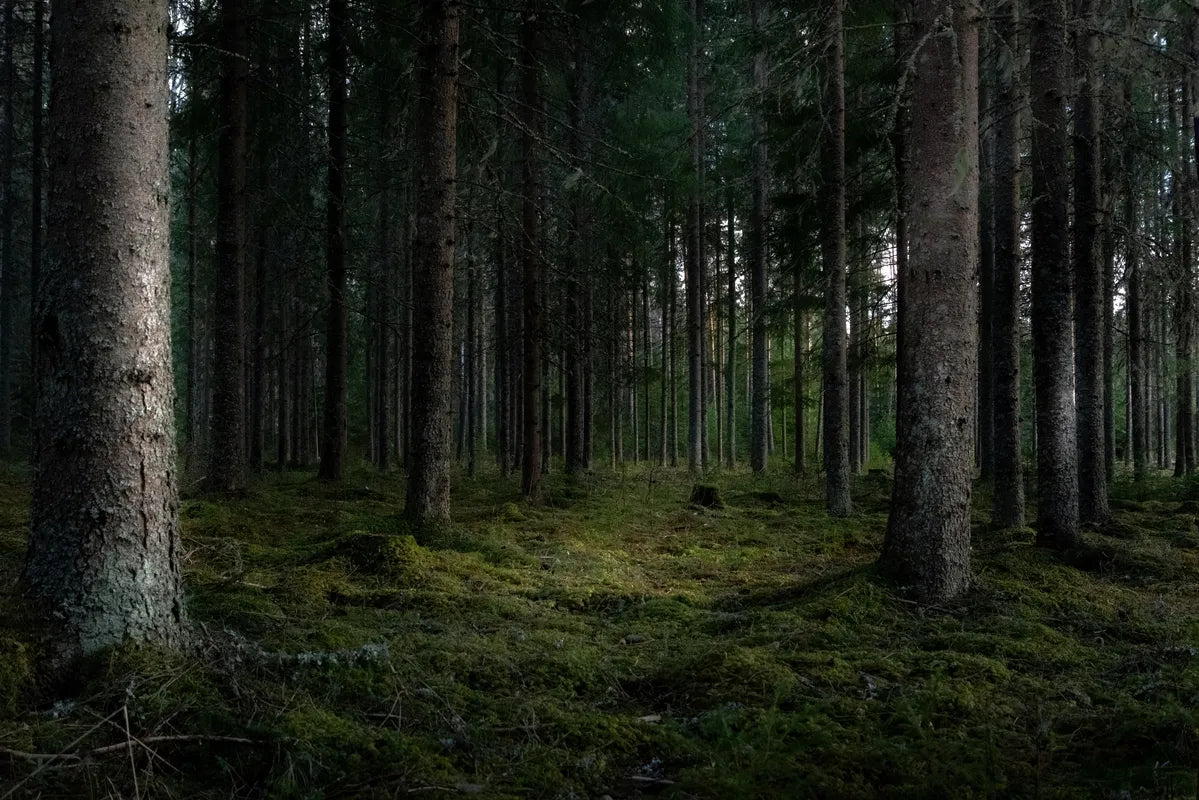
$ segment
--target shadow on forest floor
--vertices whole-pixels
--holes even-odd
[[[894,594],[875,574],[890,486],[877,475],[858,484],[858,514],[847,521],[824,517],[816,483],[738,473],[715,476],[724,508],[689,507],[690,483],[681,472],[634,469],[572,481],[551,477],[544,507],[521,504],[513,482],[489,474],[455,492],[455,528],[423,547],[404,534],[402,479],[358,470],[341,488],[322,485],[305,472],[270,477],[243,497],[182,502],[189,612],[201,634],[196,652],[183,656],[134,650],[95,660],[70,702],[39,703],[11,598],[0,631],[0,797],[386,797],[860,797],[1187,797],[1195,793],[1199,672],[1199,510],[1185,481],[1116,487],[1117,525],[1088,537],[1086,551],[1064,557],[1034,548],[1028,535],[987,531],[977,510],[973,591],[950,608],[921,609]],[[0,576],[10,586],[19,568],[27,519],[27,476],[13,470],[0,475]]]

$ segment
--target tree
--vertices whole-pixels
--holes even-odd
[[[900,312],[905,336],[902,350],[901,415],[897,421],[897,442],[892,506],[882,558],[883,567],[924,602],[935,603],[957,596],[969,582],[969,537],[977,348],[975,270],[978,203],[978,85],[977,62],[979,9],[974,0],[919,0],[913,4],[914,28],[928,33],[912,79],[911,162],[920,166],[909,176],[909,222],[906,284],[920,289],[905,293]]]
[[[546,422],[541,412],[544,371],[542,352],[544,343],[542,237],[542,188],[537,152],[542,129],[539,69],[540,25],[538,0],[525,0],[520,32],[521,130],[521,159],[522,181],[521,216],[522,304],[524,316],[522,385],[523,393],[522,495],[530,501],[540,501],[543,458],[542,426]]]
[[[2,131],[3,161],[0,174],[0,190],[3,200],[0,210],[0,454],[7,454],[11,448],[12,430],[12,358],[14,325],[12,320],[14,307],[13,296],[17,287],[16,275],[14,218],[16,206],[14,178],[14,166],[16,147],[16,125],[15,114],[16,76],[14,53],[16,34],[14,13],[16,0],[4,0],[3,13],[3,79],[4,89]]]
[[[821,246],[825,300],[823,335],[824,408],[823,421],[826,503],[830,515],[841,517],[851,514],[849,443],[849,390],[845,320],[846,301],[845,182],[845,112],[843,0],[833,0],[828,4],[824,26],[825,52],[823,58],[825,67],[824,112],[826,116],[822,127],[820,200],[821,216]]]
[[[1020,122],[1023,97],[1019,79],[1019,0],[1003,0],[998,7],[996,29],[999,49],[996,88],[994,184],[993,191],[993,240],[995,253],[992,294],[991,348],[993,392],[994,483],[992,513],[993,524],[1001,528],[1024,526],[1025,521],[1020,412],[1020,208],[1021,165],[1020,146]]]
[[[694,474],[704,469],[704,408],[702,263],[701,251],[702,233],[702,219],[700,178],[703,156],[700,68],[702,23],[701,0],[689,0],[690,20],[691,27],[687,71],[687,105],[690,128],[691,169],[695,183],[688,199],[686,215],[685,277],[688,367],[688,470]]]
[[[347,394],[348,350],[346,170],[347,156],[348,49],[346,40],[347,0],[329,0],[329,86],[326,239],[327,282],[329,301],[326,335],[325,399],[320,468],[320,479],[339,482],[344,476],[347,444]]]
[[[1099,42],[1097,0],[1078,0],[1074,71],[1077,94],[1075,99],[1073,143],[1074,177],[1074,237],[1073,256],[1076,353],[1079,505],[1082,522],[1101,525],[1109,521],[1105,442],[1104,326],[1105,314],[1104,277],[1100,249],[1102,204],[1100,131]]]
[[[214,491],[232,491],[240,488],[244,480],[245,454],[244,297],[247,197],[248,36],[247,31],[247,0],[221,0],[221,42],[220,129],[218,145],[217,260],[214,288],[215,319],[214,324],[211,454],[206,486]]]
[[[1068,92],[1065,0],[1031,0],[1031,86],[1033,186],[1032,201],[1032,313],[1037,440],[1038,541],[1059,548],[1071,547],[1078,542],[1079,505],[1074,394],[1074,366],[1068,226],[1069,197],[1067,104]]]
[[[767,168],[765,119],[762,105],[766,88],[766,53],[763,39],[762,0],[750,0],[750,12],[754,38],[753,77],[754,92],[752,162],[751,170],[752,198],[749,262],[753,320],[752,339],[753,349],[750,454],[751,468],[758,473],[764,472],[767,464],[767,422],[770,412],[770,388],[767,376],[768,361],[766,300],[767,288],[766,264],[767,222],[766,200]]]
[[[416,138],[417,200],[416,233],[413,249],[413,296],[421,299],[414,307],[411,413],[411,451],[406,512],[421,532],[449,524],[450,515],[451,404],[453,329],[453,265],[455,245],[455,206],[459,6],[456,0],[428,0],[421,5]]]
[[[49,146],[51,163],[47,266],[40,278],[35,323],[39,344],[32,525],[23,579],[42,616],[52,651],[65,660],[130,641],[173,646],[184,638],[181,574],[182,559],[176,487],[172,363],[170,349],[167,172],[168,159],[167,0],[62,0],[55,5],[51,26],[53,80]]]

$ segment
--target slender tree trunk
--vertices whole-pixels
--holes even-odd
[[[995,312],[995,223],[994,212],[996,187],[996,120],[992,110],[995,103],[991,89],[995,82],[993,71],[982,72],[979,88],[979,114],[980,120],[979,163],[980,169],[979,192],[979,353],[978,414],[976,450],[980,477],[983,481],[992,481],[995,473],[995,368],[992,330]],[[982,45],[980,51],[992,49]]]
[[[678,289],[677,262],[678,258],[677,243],[673,224],[671,224],[668,232],[669,244],[669,333],[670,347],[669,351],[670,417],[671,440],[670,451],[670,467],[677,468],[679,461],[679,438],[677,382],[677,323]]]
[[[572,188],[570,198],[570,223],[568,228],[569,288],[564,299],[571,320],[566,329],[565,397],[565,429],[564,464],[567,474],[577,474],[585,469],[585,435],[586,417],[584,405],[585,364],[584,356],[590,331],[577,323],[583,315],[585,276],[590,272],[590,229],[589,209],[585,207],[587,188],[581,181]],[[590,160],[590,137],[591,69],[584,22],[581,18],[575,29],[573,45],[575,58],[572,88],[570,145],[579,175]]]
[[[17,285],[17,270],[14,245],[14,218],[16,205],[14,179],[15,145],[16,141],[15,116],[16,74],[14,56],[16,35],[14,14],[15,0],[4,0],[3,13],[3,128],[2,132],[3,163],[0,167],[0,189],[4,202],[0,210],[0,456],[7,457],[11,450],[13,410],[12,351],[14,302]]]
[[[211,454],[206,485],[214,491],[235,491],[244,483],[245,386],[244,381],[244,297],[247,197],[248,37],[246,0],[222,0],[221,11],[222,70],[221,87],[221,128],[218,141],[217,262],[214,279],[214,312],[213,393]]]
[[[79,656],[131,642],[177,647],[185,638],[181,572],[183,557],[178,518],[169,299],[168,129],[167,0],[115,0],[106,3],[60,0],[54,7],[51,35],[53,70],[47,267],[40,277],[35,325],[40,344],[31,532],[23,579],[42,622],[48,648],[63,665]]]
[[[1131,446],[1134,480],[1142,481],[1148,476],[1149,444],[1148,422],[1149,418],[1145,332],[1142,277],[1143,267],[1140,260],[1138,203],[1135,177],[1137,166],[1136,147],[1131,141],[1124,146],[1123,167],[1125,199],[1125,268],[1128,275],[1127,317],[1128,321],[1127,355],[1130,386]],[[1130,94],[1131,84],[1125,88],[1126,96]]]
[[[843,0],[833,0],[827,5],[824,34],[829,43],[825,54],[825,106],[827,118],[821,147],[822,175],[819,204],[821,208],[821,246],[825,293],[823,364],[824,385],[823,404],[824,461],[827,509],[832,516],[843,517],[851,514],[847,346],[845,327],[846,292],[845,197],[845,123]]]
[[[1098,51],[1099,39],[1096,0],[1077,0],[1078,33],[1075,38],[1075,84],[1078,88],[1075,100],[1073,146],[1074,174],[1074,224],[1073,269],[1075,276],[1075,314],[1079,500],[1080,522],[1101,526],[1109,520],[1105,456],[1104,367],[1103,335],[1104,305],[1103,265],[1100,256],[1101,212],[1101,167]]]
[[[1074,398],[1074,361],[1071,310],[1072,280],[1068,242],[1069,180],[1069,148],[1066,101],[1069,94],[1067,77],[1066,16],[1065,0],[1034,0],[1030,1],[1033,139],[1032,270],[1034,370],[1036,389],[1038,441],[1038,541],[1062,549],[1078,544],[1079,485]]]
[[[521,149],[523,195],[521,221],[521,256],[523,267],[522,291],[524,320],[523,421],[522,493],[526,499],[537,503],[541,498],[543,418],[541,414],[543,326],[542,311],[542,288],[543,276],[541,246],[542,187],[538,159],[538,137],[541,130],[541,95],[539,83],[540,25],[538,0],[525,0],[521,28],[521,120],[522,124]]]
[[[31,135],[31,207],[30,276],[31,322],[35,319],[36,293],[42,268],[43,254],[43,214],[44,138],[43,127],[44,111],[45,61],[45,0],[33,0],[34,10],[32,96]],[[31,331],[31,374],[36,380],[38,356],[38,340],[35,331]],[[190,406],[187,418],[190,430]]]
[[[267,272],[265,220],[259,219],[257,226],[257,245],[255,259],[253,336],[250,349],[252,364],[250,387],[248,453],[247,464],[254,473],[261,473],[264,462],[266,415],[266,386],[268,378],[266,367],[266,300]]]
[[[736,365],[737,311],[735,240],[735,214],[731,190],[728,194],[726,262],[727,266],[727,348],[725,374],[726,448],[725,462],[728,469],[733,470],[736,465]]]
[[[1003,0],[997,10],[997,44],[1003,50],[999,58],[995,141],[994,232],[993,314],[991,326],[994,427],[994,478],[992,522],[998,528],[1022,527],[1025,522],[1023,474],[1021,442],[1020,349],[1020,186],[1021,182],[1020,121],[1023,98],[1017,67],[1019,48],[1019,0]]]
[[[412,286],[413,307],[411,398],[411,466],[408,478],[406,513],[421,537],[450,524],[451,396],[453,360],[453,274],[456,208],[455,203],[459,13],[457,0],[432,0],[421,5],[417,81],[418,89],[415,168],[417,172],[416,227],[413,247]]]
[[[347,444],[348,312],[346,255],[347,243],[346,188],[347,144],[347,105],[348,53],[346,33],[348,11],[347,0],[329,0],[329,92],[328,129],[329,145],[327,183],[326,259],[329,306],[327,321],[324,419],[321,449],[320,478],[327,481],[340,481],[344,478]]]
[[[750,407],[751,413],[750,462],[754,473],[763,473],[767,466],[768,445],[767,441],[770,400],[767,373],[768,366],[766,300],[767,287],[766,266],[767,229],[766,190],[767,179],[766,126],[762,106],[766,85],[766,53],[763,38],[763,0],[750,0],[750,11],[754,37],[753,80],[755,99],[752,114],[753,137],[751,155],[752,204],[749,243],[749,266],[753,328],[753,394]]]
[[[936,603],[955,597],[968,587],[974,398],[977,376],[977,341],[975,271],[978,200],[978,150],[977,59],[979,6],[972,0],[955,0],[948,9],[942,0],[918,0],[912,5],[917,30],[938,32],[925,43],[913,80],[912,160],[922,166],[910,182],[910,207],[922,209],[911,221],[907,281],[922,290],[905,294],[901,311],[905,327],[902,391],[904,416],[898,420],[894,493],[882,560],[883,567],[923,602]]]
[[[383,473],[391,468],[395,422],[393,385],[394,381],[394,355],[392,349],[394,320],[395,264],[393,253],[394,220],[392,206],[391,171],[394,166],[388,154],[393,137],[390,90],[381,99],[379,114],[379,126],[382,174],[379,180],[377,219],[378,252],[377,256],[378,270],[375,332],[376,338],[375,401],[376,413],[374,446],[376,467]]]

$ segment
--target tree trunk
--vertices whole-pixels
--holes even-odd
[[[4,85],[2,131],[3,163],[0,167],[0,189],[4,202],[0,210],[0,456],[7,457],[11,449],[13,409],[12,352],[14,302],[17,283],[14,242],[14,218],[16,205],[14,179],[15,144],[16,140],[14,102],[17,89],[14,56],[16,35],[14,14],[15,0],[4,0],[3,13],[3,81]]]
[[[702,316],[703,312],[700,243],[702,239],[699,199],[699,185],[693,189],[687,208],[685,260],[685,285],[687,308],[688,373],[689,379],[688,404],[688,470],[694,474],[701,473],[703,466],[703,365]],[[701,17],[700,0],[689,0],[692,30],[688,61],[688,85],[687,100],[690,123],[690,146],[693,172],[698,178],[702,160],[702,123],[700,107],[700,78],[699,73]]]
[[[750,455],[751,469],[756,473],[763,473],[767,468],[768,449],[767,437],[770,399],[767,375],[768,364],[766,302],[767,287],[766,266],[767,229],[766,190],[767,179],[766,126],[762,105],[766,88],[766,53],[763,38],[763,0],[750,0],[750,11],[754,36],[753,81],[755,97],[752,113],[751,179],[752,204],[749,237],[749,265],[753,332],[753,394],[750,405],[751,415]]]
[[[922,168],[911,176],[909,207],[921,210],[910,221],[907,283],[921,291],[906,293],[900,312],[904,319],[903,380],[899,387],[904,415],[897,422],[897,446],[892,507],[882,558],[883,567],[922,602],[935,603],[954,598],[969,584],[970,517],[974,399],[977,376],[977,343],[975,270],[978,199],[978,85],[977,62],[979,8],[973,0],[955,0],[947,20],[943,0],[919,0],[913,4],[915,30],[933,31],[917,64],[913,84],[912,157]]]
[[[1072,279],[1069,256],[1069,147],[1066,104],[1068,93],[1065,0],[1033,0],[1030,4],[1031,27],[1033,204],[1032,209],[1032,315],[1037,416],[1038,541],[1062,549],[1078,544],[1079,506],[1079,485],[1074,398],[1074,364],[1071,304]]]
[[[35,318],[36,293],[42,267],[43,255],[43,205],[44,143],[43,125],[44,115],[45,54],[45,0],[33,0],[34,10],[32,96],[31,164],[31,219],[30,272],[31,324]],[[31,374],[36,380],[38,355],[38,342],[35,330],[31,330]],[[190,406],[187,417],[190,429]]]
[[[214,279],[214,345],[212,375],[213,386],[211,452],[206,486],[215,491],[235,491],[244,483],[245,386],[244,381],[244,297],[247,197],[248,37],[246,0],[222,0],[221,11],[222,72],[221,83],[221,127],[218,142],[217,261]]]
[[[456,208],[455,204],[459,6],[456,0],[432,0],[421,5],[417,81],[416,166],[417,180],[415,240],[413,244],[412,287],[413,307],[411,398],[411,464],[408,478],[406,513],[420,537],[445,527],[450,523],[451,395],[453,376],[453,277]]]
[[[848,376],[845,322],[846,295],[845,192],[845,123],[843,0],[832,0],[827,9],[824,30],[829,43],[825,56],[825,106],[828,117],[821,146],[821,180],[819,205],[821,209],[821,244],[825,296],[823,362],[823,430],[827,509],[832,516],[847,517],[852,511],[850,489]]]
[[[979,109],[980,125],[979,160],[980,175],[979,186],[979,342],[977,438],[976,442],[977,460],[981,480],[989,482],[993,480],[995,467],[994,451],[995,433],[994,422],[995,400],[994,354],[992,328],[994,319],[995,279],[995,243],[994,208],[996,188],[996,125],[993,110],[995,103],[991,89],[995,81],[992,71],[987,71],[981,78],[979,88]],[[979,51],[990,49],[983,45]]]
[[[523,344],[523,426],[522,495],[534,503],[541,499],[542,452],[543,419],[541,413],[543,328],[542,309],[542,290],[541,177],[537,159],[541,124],[541,97],[538,74],[540,57],[538,0],[525,0],[521,28],[521,150],[523,194],[521,218],[521,258],[523,266],[522,288],[524,321]]]
[[[997,106],[995,122],[994,211],[994,240],[993,307],[991,328],[992,344],[994,475],[992,522],[998,528],[1022,527],[1025,523],[1023,472],[1021,441],[1020,347],[1020,192],[1021,180],[1020,121],[1023,98],[1019,77],[1019,0],[1004,0],[997,10],[997,40],[1002,52],[997,80]]]
[[[35,325],[40,343],[32,523],[23,582],[42,618],[50,651],[64,661],[131,641],[177,647],[185,637],[181,575],[183,556],[178,519],[169,299],[167,0],[115,0],[105,3],[63,0],[55,5],[51,33],[53,71],[47,269],[41,274]]]
[[[327,204],[326,237],[327,283],[329,295],[325,353],[326,357],[324,407],[319,478],[326,481],[340,481],[344,477],[347,447],[348,327],[346,254],[347,244],[346,189],[347,143],[347,106],[348,50],[346,39],[348,20],[347,0],[329,0],[329,74]]]
[[[1141,481],[1148,477],[1149,447],[1148,372],[1147,368],[1142,277],[1143,269],[1140,259],[1138,199],[1135,179],[1137,166],[1136,145],[1131,141],[1125,144],[1123,156],[1125,236],[1125,267],[1128,277],[1127,317],[1128,321],[1127,356],[1130,387],[1131,444],[1134,480]],[[1125,96],[1131,96],[1131,81],[1125,86]]]
[[[1077,90],[1074,112],[1073,156],[1074,162],[1074,225],[1073,268],[1075,275],[1075,314],[1079,500],[1080,521],[1094,525],[1104,525],[1109,519],[1105,457],[1104,364],[1104,292],[1103,267],[1100,254],[1101,214],[1101,169],[1098,49],[1099,45],[1096,0],[1078,0],[1074,71]]]

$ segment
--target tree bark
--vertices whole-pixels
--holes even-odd
[[[1098,50],[1098,20],[1096,0],[1078,0],[1076,11],[1077,32],[1075,38],[1075,96],[1073,146],[1074,174],[1074,238],[1073,255],[1076,353],[1075,358],[1077,411],[1079,500],[1080,522],[1095,525],[1103,525],[1111,518],[1108,504],[1105,456],[1104,363],[1104,285],[1100,246],[1102,200]]]
[[[3,0],[3,82],[4,88],[2,130],[3,163],[0,167],[0,190],[4,204],[0,208],[0,456],[7,457],[11,449],[13,409],[12,353],[14,300],[17,286],[17,272],[14,243],[14,220],[16,205],[14,179],[14,166],[16,147],[15,115],[16,75],[14,52],[16,36],[14,13],[15,0]]]
[[[700,104],[700,78],[699,74],[701,17],[700,0],[689,0],[692,30],[688,61],[688,85],[687,100],[690,123],[690,146],[693,171],[697,179],[697,186],[693,189],[687,208],[685,260],[685,285],[687,309],[688,373],[689,380],[688,403],[688,469],[693,475],[702,472],[704,465],[703,443],[704,435],[704,399],[702,317],[703,312],[700,244],[702,237],[698,176],[702,166],[702,122]]]
[[[1023,99],[1018,72],[1020,0],[1004,0],[997,10],[997,43],[1002,50],[997,78],[997,105],[995,122],[994,233],[993,313],[991,326],[992,346],[994,476],[992,523],[999,528],[1021,527],[1026,523],[1021,440],[1020,350],[1020,193],[1021,179],[1020,122]]]
[[[246,0],[221,0],[221,128],[218,141],[217,258],[214,281],[211,452],[206,486],[213,491],[235,491],[243,486],[245,465],[244,296],[247,198],[248,37]]]
[[[909,189],[909,207],[920,211],[910,219],[907,284],[920,290],[906,293],[900,312],[904,319],[903,380],[898,390],[905,395],[899,420],[892,508],[882,556],[882,567],[925,604],[953,599],[969,586],[970,515],[977,346],[975,269],[978,202],[978,85],[977,62],[979,7],[973,0],[919,0],[912,5],[916,30],[928,32],[913,81],[912,158],[922,168],[913,174]]]
[[[412,285],[413,307],[411,398],[411,464],[408,478],[406,512],[419,536],[424,536],[450,524],[450,469],[452,430],[451,404],[453,373],[453,271],[455,240],[455,217],[458,50],[460,8],[456,0],[428,0],[420,5],[416,153],[417,186],[415,240],[413,246]]]
[[[763,0],[750,0],[750,11],[754,37],[753,82],[755,97],[752,114],[752,143],[751,157],[752,203],[749,238],[749,265],[753,330],[753,395],[751,399],[751,468],[756,474],[766,471],[768,451],[767,434],[770,399],[768,378],[766,297],[767,291],[766,264],[767,230],[766,191],[767,178],[766,125],[762,105],[766,88],[766,52],[763,37]]]
[[[825,106],[827,116],[821,148],[821,180],[819,205],[821,209],[821,250],[823,263],[825,304],[824,315],[823,375],[824,384],[823,414],[824,461],[827,509],[832,516],[845,517],[852,512],[850,488],[848,374],[845,323],[846,294],[845,193],[845,122],[843,0],[833,0],[828,5],[824,26],[827,47],[825,55]]]
[[[524,318],[523,416],[522,494],[529,501],[540,502],[543,449],[542,441],[544,420],[541,413],[541,398],[543,379],[542,351],[544,342],[542,310],[543,294],[541,178],[537,153],[541,128],[541,95],[538,76],[540,53],[539,0],[525,0],[521,28],[521,124],[522,197],[521,228],[522,289]]]
[[[46,268],[40,277],[35,323],[39,344],[32,523],[23,584],[41,615],[50,651],[64,661],[130,641],[177,647],[185,636],[181,573],[182,562],[175,469],[174,394],[170,345],[168,167],[167,0],[59,0],[51,22],[53,81],[49,151],[51,165]]]
[[[329,301],[326,330],[324,411],[319,476],[324,481],[340,481],[344,477],[347,446],[348,326],[346,253],[347,243],[346,197],[348,70],[348,49],[346,41],[348,9],[346,0],[329,0],[329,47],[328,80],[329,84],[326,246],[327,282]]]
[[[1066,0],[1032,0],[1030,4],[1031,30],[1031,79],[1033,188],[1032,221],[1032,315],[1037,415],[1038,542],[1062,549],[1078,544],[1079,485],[1074,398],[1074,361],[1071,304],[1072,278],[1069,254],[1069,149],[1067,114],[1069,52],[1066,46]]]
[[[30,254],[30,323],[35,319],[36,293],[42,267],[44,245],[43,230],[44,216],[43,212],[44,142],[43,121],[44,117],[45,53],[45,0],[33,0],[34,10],[32,96],[31,149],[31,231]],[[36,331],[31,329],[31,374],[36,379],[38,355]]]

